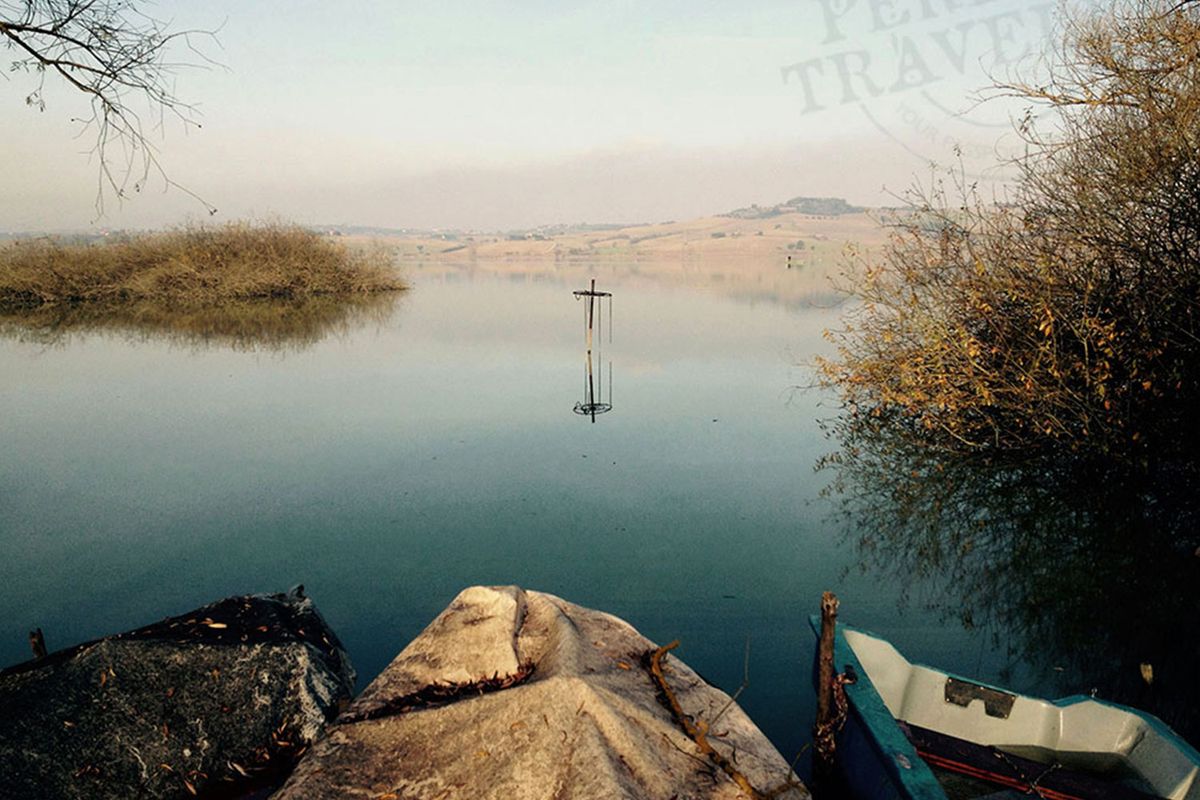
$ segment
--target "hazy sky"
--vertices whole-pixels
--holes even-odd
[[[1014,144],[1009,119],[1020,110],[992,103],[976,108],[969,94],[1045,45],[1054,4],[1037,0],[749,0],[741,2],[426,2],[164,2],[146,8],[179,28],[220,28],[216,41],[195,40],[202,51],[222,66],[177,70],[176,93],[198,107],[203,129],[186,131],[170,119],[155,139],[169,175],[219,208],[217,219],[281,217],[307,223],[502,228],[561,222],[639,221],[683,218],[799,195],[838,195],[866,204],[887,203],[916,179],[929,179],[928,161],[952,162],[957,142],[969,170],[992,180],[996,152]],[[159,226],[207,216],[199,203],[158,183],[125,203],[107,202],[104,218],[95,219],[96,165],[86,154],[94,139],[70,123],[87,109],[81,98],[50,85],[44,113],[25,106],[28,78],[13,74],[0,83],[0,230]],[[181,49],[178,60],[199,60]]]

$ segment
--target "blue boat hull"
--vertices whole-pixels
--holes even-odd
[[[847,679],[844,684],[846,714],[835,737],[835,765],[848,793],[859,800],[947,800],[947,795],[913,741],[940,767],[1011,789],[1028,791],[1046,776],[1041,789],[1051,794],[1061,788],[1069,796],[1150,796],[1200,800],[1200,754],[1154,716],[1121,705],[1078,696],[1052,701],[1022,695],[909,662],[882,638],[838,624],[834,638],[834,671]],[[1106,787],[1102,774],[1119,765],[1145,786]],[[874,678],[890,698],[886,704],[858,654],[877,670]],[[903,710],[904,723],[899,722],[887,704]],[[812,618],[813,630],[819,637],[820,619]],[[987,745],[1004,742],[1003,752]]]
[[[849,703],[846,718],[836,737],[836,769],[848,792],[858,800],[948,800],[946,795],[932,772],[903,733],[868,678],[864,669],[843,635],[839,625],[835,636],[834,663],[836,672],[855,676],[855,682],[843,686]],[[820,618],[812,618],[813,629],[819,636]]]

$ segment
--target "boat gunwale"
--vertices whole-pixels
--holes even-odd
[[[926,762],[919,755],[900,727],[900,721],[890,711],[846,636],[844,631],[851,631],[889,644],[912,667],[920,667],[948,677],[1034,701],[1044,702],[1061,709],[1084,703],[1095,703],[1131,714],[1140,719],[1168,743],[1177,748],[1183,757],[1197,767],[1196,775],[1200,776],[1200,752],[1158,717],[1146,711],[1089,695],[1077,694],[1055,699],[1021,693],[919,662],[910,661],[886,638],[872,631],[840,623],[835,624],[834,651],[835,671],[844,671],[847,664],[855,670],[856,683],[845,685],[849,712],[855,715],[871,735],[872,745],[888,772],[912,798],[945,800],[947,796]],[[890,748],[892,753],[902,755],[911,762],[915,758],[933,783],[932,794],[919,767],[904,771],[883,749]],[[819,615],[811,615],[810,624],[819,639],[821,622]],[[1196,777],[1184,790],[1184,796],[1189,796],[1200,778]]]
[[[834,672],[844,673],[848,665],[854,670],[856,681],[844,685],[848,703],[847,714],[853,714],[868,733],[869,744],[892,781],[914,800],[947,800],[947,795],[928,765],[902,731],[896,719],[890,712],[853,648],[843,634],[843,629],[859,630],[839,623],[835,627],[834,650]],[[819,636],[821,623],[819,615],[809,618],[814,631]],[[908,761],[908,768],[902,767],[898,756]]]

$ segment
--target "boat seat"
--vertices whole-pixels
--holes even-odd
[[[1005,787],[1005,791],[998,794],[987,794],[987,798],[1027,797],[1041,795],[1059,800],[1150,800],[1159,797],[1134,787],[1100,776],[1065,768],[1058,764],[1048,765],[999,751],[995,748],[952,737],[909,723],[901,723],[900,727],[923,760],[933,767]]]

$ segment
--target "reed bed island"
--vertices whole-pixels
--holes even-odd
[[[233,223],[218,227],[192,226],[162,232],[116,237],[94,243],[72,244],[49,237],[16,241],[0,248],[0,334],[56,342],[68,333],[102,329],[180,337],[189,341],[223,342],[237,346],[302,346],[313,343],[332,330],[388,313],[397,295],[408,287],[393,264],[392,250],[379,246],[347,245],[296,225]]]
[[[0,306],[32,308],[52,304],[118,304],[151,300],[166,304],[195,306],[264,299],[300,299],[321,296],[358,296],[405,289],[385,250],[352,249],[295,225],[233,223],[218,227],[188,227],[162,232],[131,236],[94,244],[65,244],[50,238],[20,240],[0,249]]]

